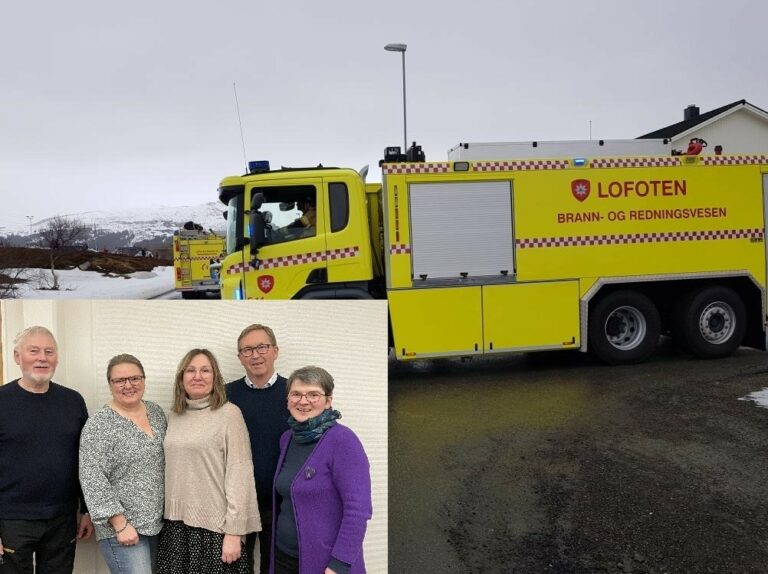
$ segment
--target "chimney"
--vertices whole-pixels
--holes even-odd
[[[700,110],[699,107],[694,104],[690,104],[684,111],[684,121],[688,121],[699,117]]]

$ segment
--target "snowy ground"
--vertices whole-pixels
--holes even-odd
[[[42,288],[50,279],[50,271],[38,270],[30,270],[28,282],[21,287],[17,296],[21,298],[50,299],[147,299],[154,298],[174,290],[174,267],[155,267],[153,271],[139,271],[124,276],[120,275],[105,276],[101,273],[76,269],[71,270],[57,271],[60,287],[58,291]]]
[[[744,397],[740,400],[749,400],[753,401],[762,407],[768,408],[768,387],[759,391],[755,391]]]

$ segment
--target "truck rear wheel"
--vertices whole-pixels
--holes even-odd
[[[588,332],[590,350],[600,360],[609,364],[630,364],[644,361],[654,352],[660,334],[661,324],[659,313],[652,301],[644,295],[633,291],[625,290],[612,293],[599,300],[590,313]]]
[[[709,286],[694,292],[683,300],[683,305],[677,323],[677,337],[684,349],[697,357],[706,359],[723,357],[732,354],[742,342],[746,329],[746,310],[743,302],[736,292],[727,287],[717,286]]]

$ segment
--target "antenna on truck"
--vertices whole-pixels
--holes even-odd
[[[234,81],[233,84],[234,96],[235,100],[239,126],[241,138],[243,154],[243,158],[245,166],[246,173],[249,172],[244,139],[239,105],[236,88],[236,84]]]

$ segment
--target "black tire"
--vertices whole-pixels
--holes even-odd
[[[182,298],[186,300],[195,299],[199,299],[199,293],[196,291],[182,291],[181,294]]]
[[[598,301],[590,313],[588,329],[589,349],[599,360],[611,365],[640,363],[651,356],[655,350],[660,335],[661,323],[659,312],[653,302],[643,294],[628,290],[610,293]]]
[[[737,293],[728,287],[710,286],[696,291],[684,298],[677,326],[676,336],[685,350],[695,356],[704,359],[725,357],[733,353],[742,343],[746,329],[746,310],[743,302]]]

